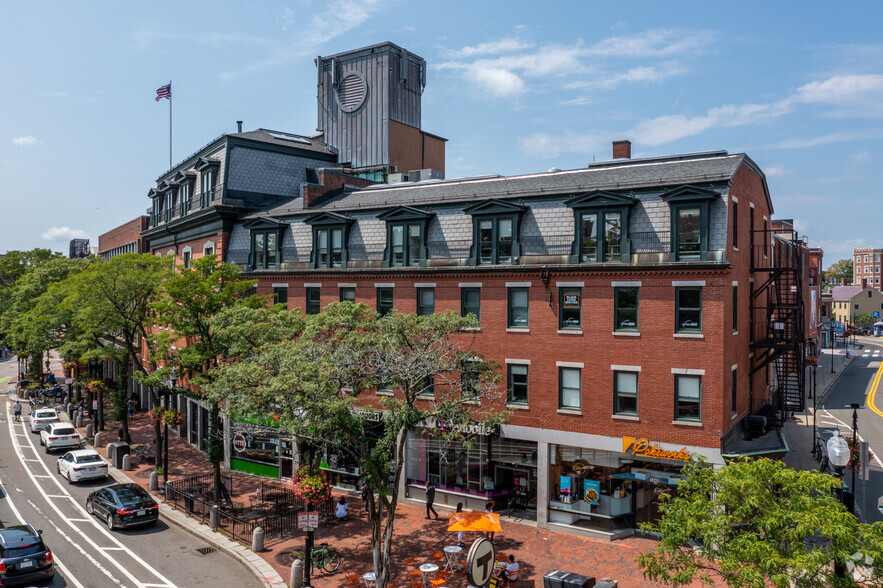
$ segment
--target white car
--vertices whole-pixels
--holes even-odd
[[[51,423],[48,429],[45,429],[40,432],[40,444],[44,446],[47,454],[56,449],[79,449],[80,445],[80,437],[73,425],[66,423]]]
[[[30,427],[32,434],[48,428],[51,423],[57,423],[61,421],[55,409],[40,408],[31,413],[30,418]]]
[[[98,452],[93,449],[80,449],[67,452],[57,460],[56,468],[59,474],[66,478],[68,482],[72,484],[83,480],[101,478],[106,479],[108,476],[108,464],[101,456]]]

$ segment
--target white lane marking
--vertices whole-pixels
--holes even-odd
[[[148,571],[165,583],[166,587],[174,587],[175,585],[152,567],[135,553],[127,548],[116,538],[109,533],[104,526],[98,524],[93,517],[90,521],[95,529],[104,535],[113,543],[124,548],[130,557],[139,563]],[[90,544],[93,548],[98,549],[98,545],[67,519],[66,515],[51,501],[47,500],[48,505],[76,532],[80,534],[84,541]],[[56,477],[49,475],[37,475],[32,473],[29,469],[25,468],[26,473],[31,477],[38,491],[45,496],[47,492],[36,482],[35,478],[40,477],[50,478],[62,493],[69,494]],[[143,585],[127,568],[106,553],[99,551],[109,562],[138,586]],[[73,499],[72,506],[80,513],[88,518],[88,513]],[[14,447],[19,458],[23,457],[20,452],[20,446],[12,439]],[[42,468],[49,474],[50,471],[45,463],[41,462]],[[28,439],[28,443],[35,449],[32,439]]]
[[[34,475],[31,477],[38,478],[50,478],[51,480],[52,476],[50,475]],[[38,459],[37,461],[39,461]]]
[[[124,549],[125,548],[117,547],[102,547],[101,549],[105,551],[123,551]]]
[[[850,425],[840,420],[835,417],[826,409],[821,410],[829,417],[835,421],[840,424],[840,426],[850,432],[853,430]],[[876,453],[874,453],[874,459],[881,468],[883,468],[883,462],[881,462],[879,455]],[[858,436],[859,441],[864,441],[860,433]]]
[[[40,459],[36,458],[26,458],[21,461],[30,462],[37,462],[41,461]]]
[[[46,497],[49,498],[56,498],[71,499],[74,497],[67,495],[48,495],[47,493]]]
[[[70,519],[67,520],[74,522],[90,522],[90,519],[68,518]]]

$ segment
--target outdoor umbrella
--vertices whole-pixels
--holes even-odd
[[[496,513],[491,513],[475,510],[455,513],[449,515],[449,524],[448,531],[500,532],[502,530],[499,520],[500,515]]]

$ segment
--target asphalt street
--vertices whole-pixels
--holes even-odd
[[[883,500],[883,427],[883,390],[878,390],[883,372],[883,340],[867,337],[859,337],[857,341],[862,349],[849,350],[855,356],[818,406],[817,426],[831,428],[838,427],[844,436],[852,436],[852,410],[849,405],[853,403],[860,404],[862,408],[858,409],[858,436],[861,441],[867,441],[875,458],[871,461],[870,480],[864,481],[856,475],[856,511],[864,522],[883,521],[883,515],[878,507],[878,501]],[[852,484],[852,474],[847,471],[844,475],[844,483]],[[828,369],[827,365],[823,363],[818,370]]]
[[[93,490],[112,484],[115,480],[83,482],[72,486],[56,473],[56,460],[61,452],[47,455],[39,444],[39,435],[30,432],[26,417],[30,407],[24,406],[22,422],[13,422],[12,402],[4,398],[0,407],[0,523],[5,526],[28,522],[43,532],[43,537],[53,553],[56,563],[56,577],[46,586],[87,588],[136,587],[262,586],[261,582],[244,566],[226,553],[215,550],[203,540],[161,519],[155,526],[109,531],[103,521],[85,512],[86,496]],[[209,548],[210,553],[202,554],[200,548]]]

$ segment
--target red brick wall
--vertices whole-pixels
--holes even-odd
[[[219,260],[224,261],[226,243],[229,239],[230,232],[221,232],[216,234],[188,241],[184,241],[174,245],[168,245],[164,247],[156,247],[152,249],[151,253],[159,253],[165,256],[169,250],[175,250],[176,259],[176,263],[183,263],[182,255],[185,247],[190,246],[192,251],[192,259],[194,260],[202,257],[206,243],[214,242],[214,254],[218,256]]]
[[[124,245],[137,241],[138,243],[137,252],[141,253],[145,252],[144,243],[140,236],[143,231],[147,230],[149,221],[149,217],[145,215],[128,222],[113,229],[99,236],[98,241],[98,246],[99,254]]]
[[[342,193],[343,189],[346,185],[365,187],[376,184],[376,182],[341,173],[326,171],[319,171],[319,185],[310,185],[308,184],[304,186],[304,207],[307,208],[317,203],[326,199]]]

